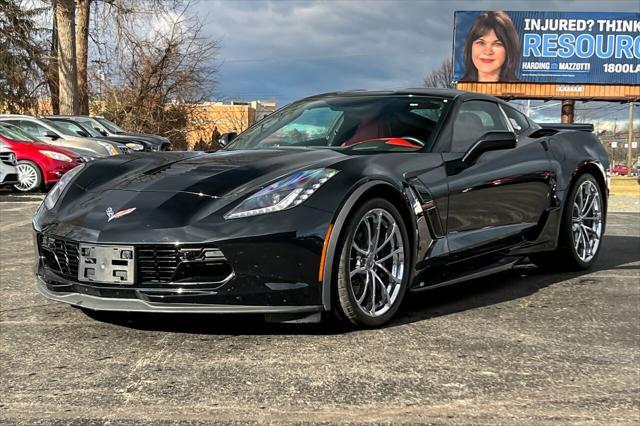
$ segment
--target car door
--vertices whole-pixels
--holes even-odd
[[[446,163],[449,195],[447,222],[447,239],[451,254],[460,254],[470,250],[470,255],[517,245],[526,238],[526,234],[540,222],[546,209],[550,207],[553,181],[550,164],[544,146],[534,139],[527,138],[521,125],[517,130],[510,122],[499,104],[488,100],[471,99],[459,104],[454,119],[450,149],[443,154]],[[461,160],[467,150],[486,133],[492,131],[513,131],[518,135],[516,148],[485,152],[472,165],[464,165]]]

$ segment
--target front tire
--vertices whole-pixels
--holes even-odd
[[[605,216],[603,199],[601,187],[593,176],[587,173],[580,176],[570,191],[564,210],[558,241],[558,247],[555,251],[532,256],[531,260],[537,265],[545,268],[575,271],[589,269],[593,264],[599,255],[605,224]]]
[[[15,190],[22,192],[30,192],[41,188],[42,184],[42,173],[37,164],[27,160],[19,160],[17,165],[18,177],[18,182],[14,186]]]
[[[353,324],[364,327],[374,327],[382,325],[387,322],[394,316],[402,302],[408,283],[410,271],[410,257],[411,253],[406,227],[398,210],[388,200],[376,198],[364,203],[350,216],[339,249],[340,257],[337,273],[337,302],[338,315],[343,317]]]

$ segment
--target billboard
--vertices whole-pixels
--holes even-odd
[[[456,11],[454,31],[454,81],[483,82],[566,83],[573,84],[640,84],[640,13],[585,12],[477,11]]]

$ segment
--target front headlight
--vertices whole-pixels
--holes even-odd
[[[131,149],[135,151],[141,151],[144,149],[143,145],[135,143],[126,143],[126,146]]]
[[[119,154],[118,150],[112,145],[108,143],[104,142],[97,142],[101,145],[105,148],[106,148],[109,153],[109,155],[115,155]]]
[[[39,152],[46,156],[55,160],[66,162],[72,162],[72,159],[66,155],[64,155],[64,154],[46,150],[42,150]]]
[[[84,163],[72,169],[63,175],[61,179],[54,186],[49,192],[45,198],[44,203],[46,208],[50,210],[53,208],[68,185],[77,174],[81,171],[84,166]]]
[[[279,211],[297,206],[308,198],[327,181],[338,173],[337,170],[325,168],[319,169],[307,170],[294,173],[288,177],[280,180],[257,192],[245,200],[232,210],[223,216],[226,219],[232,219],[252,216]]]

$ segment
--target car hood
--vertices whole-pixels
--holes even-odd
[[[93,156],[101,157],[110,155],[110,152],[104,147],[100,145],[100,141],[90,138],[86,138],[65,135],[61,138],[51,142],[46,142],[51,145],[61,146],[67,149],[79,148],[87,151],[91,151]]]
[[[124,145],[127,141],[128,140],[110,137],[100,136],[91,136],[91,140],[101,141],[104,142],[112,144],[120,145]]]
[[[161,145],[169,142],[169,140],[159,136],[150,134],[138,133],[125,132],[123,133],[119,133],[113,136],[129,138],[137,138],[157,145]]]
[[[163,152],[152,155],[134,154],[122,158],[118,156],[110,157],[91,163],[78,177],[74,183],[88,192],[101,192],[109,190],[122,190],[140,192],[153,192],[188,193],[218,198],[240,195],[269,183],[288,174],[301,169],[323,167],[336,162],[345,155],[331,150],[299,150],[275,149],[269,150],[235,151],[220,151],[213,153],[175,152]]]

